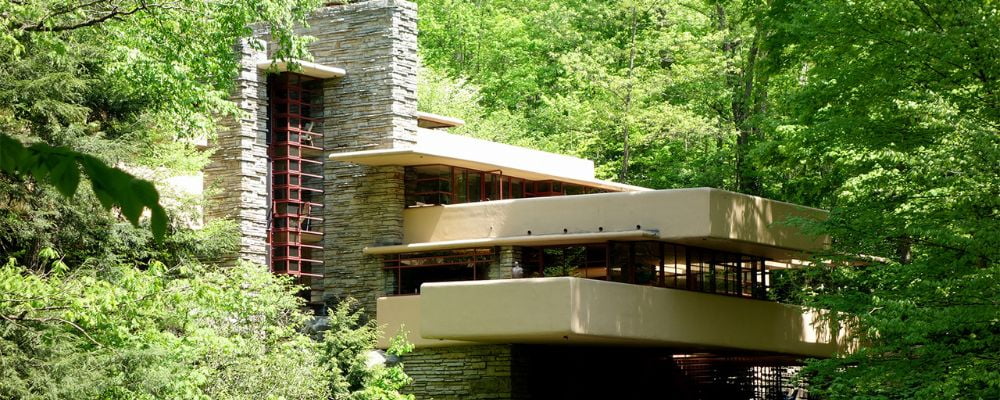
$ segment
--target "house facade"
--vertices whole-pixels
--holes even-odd
[[[803,357],[827,357],[844,347],[842,331],[824,321],[821,312],[770,301],[767,293],[783,272],[825,245],[824,239],[805,235],[787,221],[791,218],[824,218],[824,211],[710,188],[654,190],[597,179],[591,161],[446,133],[461,120],[417,111],[416,5],[403,0],[375,0],[321,8],[300,33],[314,37],[311,62],[286,63],[270,60],[266,33],[239,47],[242,69],[234,99],[246,115],[226,122],[212,146],[216,151],[203,176],[210,203],[206,218],[231,218],[240,225],[241,245],[238,257],[270,266],[275,273],[291,275],[311,289],[303,295],[320,314],[331,304],[353,296],[385,330],[380,346],[387,347],[389,338],[403,331],[417,349],[401,359],[414,382],[408,389],[419,398],[453,399],[602,398],[785,398],[802,394],[789,378]]]

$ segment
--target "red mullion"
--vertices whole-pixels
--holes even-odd
[[[322,118],[318,117],[303,116],[301,113],[286,112],[284,113],[278,113],[273,117],[278,118],[283,118],[290,119],[294,118],[302,120],[306,120],[312,122],[316,122]],[[287,129],[296,129],[289,124],[286,124]]]
[[[311,102],[307,102],[300,99],[283,98],[285,99],[274,99],[274,102],[286,105],[298,105],[302,106],[303,105],[311,107],[316,106],[316,104]]]
[[[293,156],[284,156],[282,157],[274,158],[274,161],[297,161],[304,162],[312,164],[322,164],[322,161],[319,160],[315,160]],[[301,169],[297,170],[293,170],[289,169],[288,171],[293,171],[301,173]],[[284,172],[283,170],[278,172]]]
[[[315,193],[323,193],[323,189],[318,189],[305,186],[301,184],[281,184],[277,185],[274,185],[273,188],[278,189],[296,189],[308,191]]]
[[[277,218],[284,217],[295,217],[309,219],[313,220],[322,221],[322,217],[315,217],[306,215],[308,214],[294,213],[283,213],[279,214],[273,214],[273,216]]]
[[[298,74],[285,73],[275,83],[275,90],[280,95],[272,96],[272,136],[286,138],[279,142],[272,142],[270,152],[274,165],[284,169],[280,171],[272,171],[272,175],[285,183],[276,185],[272,181],[273,188],[279,196],[272,203],[272,218],[283,223],[284,228],[272,228],[272,237],[282,236],[285,242],[272,242],[272,248],[284,247],[284,256],[273,258],[272,269],[277,272],[295,276],[323,276],[306,272],[310,266],[323,263],[319,260],[303,258],[303,249],[322,249],[322,246],[302,243],[306,235],[322,235],[322,232],[309,230],[316,228],[306,221],[323,221],[321,217],[313,217],[311,207],[322,207],[321,203],[303,200],[304,193],[322,193],[322,189],[305,186],[304,178],[322,179],[322,175],[302,172],[306,165],[323,163],[303,156],[303,149],[322,151],[322,147],[313,145],[315,139],[323,135],[302,129],[306,123],[315,124],[319,119],[304,114],[313,115],[320,103],[307,100],[320,93],[320,90],[305,89],[306,82],[311,81]],[[291,206],[295,212],[276,213],[280,209],[287,211]],[[311,112],[302,113],[307,106]],[[293,106],[297,106],[298,111],[292,112]],[[276,125],[284,118],[282,126]],[[280,149],[283,155],[276,156]]]
[[[274,187],[273,189],[278,191],[282,191],[284,196],[282,198],[276,199],[276,201],[291,200],[299,201],[303,201],[301,195],[300,187],[295,186],[281,185],[284,187]],[[296,198],[292,196],[293,192],[297,192],[298,190]]]
[[[287,261],[281,260],[272,260],[272,267],[271,265],[272,273],[278,274],[287,273],[288,269]]]
[[[323,235],[323,233],[319,231],[311,231],[296,227],[295,228],[287,227],[285,228],[273,228],[275,233],[276,232],[304,234]],[[284,242],[286,243],[297,244],[303,244],[301,237],[298,242]]]
[[[300,128],[292,126],[286,122],[285,126],[274,126],[273,129],[276,132],[293,132],[302,134],[306,134],[314,136],[322,136],[322,134],[318,132],[304,130]],[[316,117],[302,117],[314,120],[318,120],[323,119]]]
[[[311,135],[315,137],[321,137],[322,135],[321,133],[303,130],[304,129],[289,126],[281,128],[276,128],[277,131],[295,132],[296,133],[306,135]]]
[[[324,150],[320,147],[311,145],[304,144],[300,142],[285,141],[283,142],[275,142],[276,145],[293,147],[306,148],[314,150]]]
[[[319,245],[314,245],[302,243],[294,242],[277,242],[274,244],[279,244],[283,246],[284,247],[297,247],[313,249],[322,249],[323,247]]]
[[[272,172],[272,175],[298,175],[302,177],[318,178],[322,178],[322,175],[312,174],[296,170],[292,171],[284,170],[286,171],[276,171]]]
[[[294,257],[288,256],[290,257],[276,257],[273,259],[280,261],[294,261],[311,263],[316,264],[322,264],[324,263],[320,260],[311,259],[300,257]]]
[[[293,162],[304,161],[298,158],[286,157],[280,157],[276,158],[272,158],[273,163],[284,163],[284,170],[275,170],[272,174],[298,173],[303,173],[301,169],[302,167],[300,162],[296,170],[292,168]]]
[[[284,203],[302,205],[302,204],[309,205],[315,207],[323,207],[322,203],[311,202],[307,201],[299,200],[288,200],[282,199],[280,200],[275,200],[275,203],[279,202]]]

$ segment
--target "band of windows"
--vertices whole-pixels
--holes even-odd
[[[556,180],[545,180],[535,181],[503,175],[501,171],[482,171],[445,165],[425,165],[405,168],[406,192],[406,207],[449,204],[456,204],[495,200],[600,193],[609,192],[604,189],[568,183]]]
[[[574,276],[584,278],[679,289],[760,299],[766,299],[772,276],[766,260],[762,257],[656,241],[610,241],[602,243],[575,245],[520,248],[519,275],[525,277]],[[390,272],[387,294],[418,294],[422,283],[489,279],[491,268],[513,268],[498,265],[494,247],[390,255],[383,258],[384,269]],[[493,274],[503,276],[508,273]]]

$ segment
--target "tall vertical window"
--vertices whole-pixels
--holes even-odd
[[[285,72],[268,78],[269,111],[268,150],[271,163],[270,178],[271,198],[269,235],[271,268],[274,273],[305,277],[318,277],[320,243],[322,236],[321,224],[323,151],[320,130],[322,103],[322,81],[299,74]]]

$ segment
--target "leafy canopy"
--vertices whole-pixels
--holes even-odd
[[[164,166],[148,156],[175,145],[175,139],[211,136],[217,115],[232,114],[236,109],[227,99],[239,67],[232,47],[241,39],[252,36],[254,26],[266,28],[279,45],[275,57],[305,57],[304,40],[291,31],[319,2],[314,0],[217,2],[192,0],[164,2],[124,0],[102,0],[87,2],[51,0],[0,0],[0,98],[0,171],[55,186],[66,197],[76,192],[82,172],[89,178],[94,195],[107,210],[117,205],[126,219],[137,225],[144,208],[150,211],[150,224],[156,237],[163,238],[168,218],[151,183],[108,165],[135,164],[136,158],[144,158],[152,169]]]
[[[789,300],[845,313],[864,350],[810,363],[811,390],[825,398],[995,398],[1000,391],[996,368],[1000,346],[1000,85],[1000,18],[996,1],[706,1],[495,1],[421,0],[421,50],[431,74],[450,77],[421,87],[422,92],[462,100],[453,110],[470,121],[466,133],[594,159],[601,175],[611,178],[628,162],[628,182],[655,188],[715,186],[831,210],[829,220],[805,228],[833,237],[831,252],[819,255],[818,264],[792,277],[798,289]],[[451,110],[444,102],[430,101],[420,104],[447,115]]]

